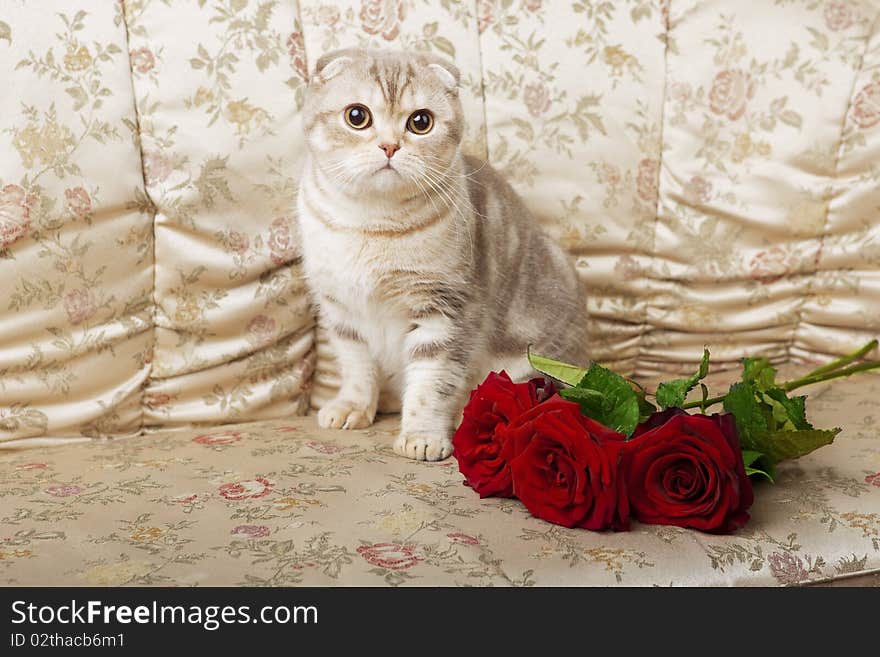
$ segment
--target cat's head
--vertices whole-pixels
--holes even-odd
[[[357,49],[330,52],[320,58],[310,81],[303,113],[303,123],[308,147],[315,164],[344,191],[353,194],[379,194],[387,196],[411,196],[431,187],[447,169],[458,151],[463,131],[462,107],[459,98],[459,70],[447,60],[429,54]]]

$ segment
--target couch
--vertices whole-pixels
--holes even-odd
[[[446,54],[459,64],[468,126],[463,149],[505,172],[546,230],[568,250],[587,288],[590,346],[583,354],[647,384],[694,368],[705,344],[712,352],[717,386],[733,379],[742,356],[767,356],[790,376],[857,348],[880,331],[880,2],[830,0],[565,0],[124,0],[113,2],[11,0],[0,5],[0,462],[0,583],[7,585],[790,585],[810,583],[876,584],[880,557],[880,376],[870,375],[809,388],[812,422],[845,429],[832,445],[780,468],[775,485],[758,484],[750,525],[729,537],[637,523],[629,534],[569,530],[533,519],[516,500],[481,500],[463,484],[454,460],[425,464],[401,459],[389,449],[398,419],[385,415],[369,430],[319,430],[312,411],[332,395],[339,376],[301,275],[293,209],[303,143],[298,120],[309,67],[324,50],[351,45],[401,47]]]

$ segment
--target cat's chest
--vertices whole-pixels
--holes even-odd
[[[432,235],[432,231],[421,231],[417,234],[389,235],[363,233],[355,231],[334,229],[307,215],[302,222],[302,234],[306,269],[313,286],[363,314],[378,307],[385,314],[406,314],[407,299],[416,282],[421,288],[443,276],[443,253],[437,249],[444,242],[442,234]]]

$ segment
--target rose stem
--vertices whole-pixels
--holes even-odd
[[[804,386],[850,376],[862,372],[878,369],[880,369],[880,362],[876,361],[870,361],[847,368],[834,371],[830,371],[826,370],[818,373],[812,372],[805,376],[779,385],[787,392],[791,391]],[[682,409],[696,408],[697,407],[705,408],[715,404],[720,403],[725,399],[726,395],[722,395],[705,400],[698,400],[686,403],[681,406]]]
[[[808,385],[826,381],[837,378],[846,377],[857,373],[876,369],[880,368],[880,362],[876,361],[869,361],[858,365],[844,369],[831,372],[820,373],[819,375],[811,374],[795,380],[782,384],[783,390],[790,391]]]
[[[878,346],[878,342],[875,338],[855,352],[837,359],[829,363],[810,372],[805,376],[812,376],[839,369],[846,365],[858,360]]]

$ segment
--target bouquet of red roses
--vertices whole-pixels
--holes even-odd
[[[773,481],[777,462],[797,458],[831,442],[841,429],[816,429],[806,420],[805,396],[788,396],[796,388],[880,367],[880,362],[854,363],[878,346],[876,339],[857,351],[790,382],[776,383],[776,371],[767,359],[743,359],[743,375],[723,396],[711,397],[703,380],[709,372],[709,352],[705,350],[698,372],[689,377],[660,384],[651,403],[644,388],[595,363],[588,369],[529,354],[532,367],[562,384],[538,378],[515,384],[505,372],[491,373],[472,393],[453,438],[454,454],[466,483],[482,496],[517,497],[534,516],[571,528],[628,530],[631,516],[644,523],[674,525],[718,533],[732,532],[746,524],[753,499],[752,477]],[[686,402],[689,393],[699,385],[702,394],[699,400]],[[725,413],[706,414],[707,407],[722,403]]]

